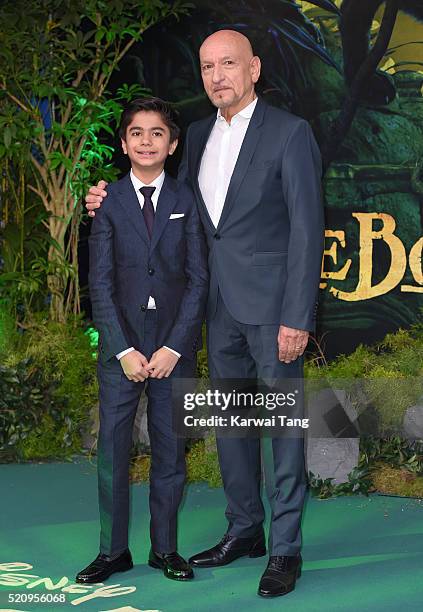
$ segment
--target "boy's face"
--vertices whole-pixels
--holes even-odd
[[[126,140],[121,140],[124,153],[128,155],[133,168],[146,172],[150,175],[157,172],[157,176],[161,173],[167,156],[172,154],[176,148],[178,141],[170,142],[170,131],[159,113],[150,111],[140,111],[135,114],[126,131]]]

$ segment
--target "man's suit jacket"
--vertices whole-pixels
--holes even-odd
[[[285,111],[271,106],[259,98],[245,136],[228,190],[222,214],[217,228],[213,225],[200,192],[198,176],[202,156],[217,115],[192,123],[188,129],[179,179],[188,182],[195,192],[209,247],[210,284],[208,306],[208,318],[214,314],[219,290],[228,310],[235,319],[245,324],[283,324],[289,327],[307,330],[314,330],[324,237],[324,222],[321,195],[321,162],[320,153],[309,124],[304,120]]]
[[[193,193],[186,184],[178,182],[166,175],[159,197],[154,222],[152,237],[150,241],[140,205],[129,175],[107,187],[108,195],[93,220],[89,241],[90,255],[89,285],[95,325],[99,331],[99,356],[101,361],[106,361],[130,346],[143,352],[143,331],[149,295],[154,297],[157,309],[158,325],[157,347],[165,345],[192,360],[201,344],[201,328],[204,317],[208,286],[207,248]],[[172,214],[181,216],[170,219]]]

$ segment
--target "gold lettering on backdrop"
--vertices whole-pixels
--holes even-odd
[[[345,233],[343,230],[333,231],[335,230],[325,230],[325,238],[332,238],[336,239],[332,243],[329,248],[324,250],[322,261],[321,277],[326,278],[340,280],[345,280],[346,277],[351,265],[352,260],[348,259],[342,269],[337,271],[325,271],[324,269],[325,259],[324,261],[325,256],[330,257],[336,266],[338,257],[337,258],[338,250],[337,252],[338,243],[335,241],[338,240],[341,247],[346,248]],[[320,284],[320,288],[323,289],[327,286],[326,282]]]
[[[412,285],[401,285],[401,292],[408,292],[423,293],[423,280],[422,257],[423,241],[423,237],[421,237],[412,248],[409,255],[409,265],[414,279],[418,286]]]
[[[359,263],[358,282],[354,291],[347,292],[335,287],[330,287],[329,291],[338,299],[346,301],[357,301],[371,299],[389,292],[399,284],[404,276],[407,264],[407,256],[405,248],[399,237],[395,235],[396,222],[392,216],[386,213],[356,213],[351,215],[359,221]],[[372,282],[373,258],[373,244],[374,240],[382,240],[390,250],[390,267],[383,280],[373,286]],[[421,266],[422,239],[419,239],[410,252],[409,265],[416,283],[422,285],[423,276]],[[422,287],[405,285],[400,289],[404,291],[422,292]],[[378,220],[382,223],[381,229],[375,231],[373,223]],[[325,254],[333,258],[332,247]],[[327,234],[330,238],[334,232],[329,229]],[[333,278],[327,272],[323,278]],[[349,270],[351,260],[347,260],[346,264]],[[331,274],[338,274],[344,271],[344,267],[342,270]]]

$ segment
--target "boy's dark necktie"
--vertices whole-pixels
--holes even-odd
[[[140,188],[141,193],[144,197],[144,204],[142,209],[144,218],[150,239],[151,239],[153,229],[154,217],[155,214],[152,199],[151,199],[156,187],[149,187],[145,186]]]

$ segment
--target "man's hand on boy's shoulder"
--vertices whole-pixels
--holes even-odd
[[[179,358],[174,352],[165,347],[162,347],[153,354],[146,368],[148,370],[150,378],[156,378],[160,379],[164,377],[168,377],[170,375],[177,363]]]
[[[88,213],[89,217],[95,217],[95,209],[100,207],[103,200],[107,195],[107,191],[104,191],[108,184],[105,180],[100,180],[96,186],[91,186],[85,198],[86,206]]]
[[[148,360],[143,354],[136,350],[132,350],[119,359],[120,363],[127,378],[132,381],[137,382],[144,382],[145,379],[149,377],[149,373],[146,368],[148,364]]]

